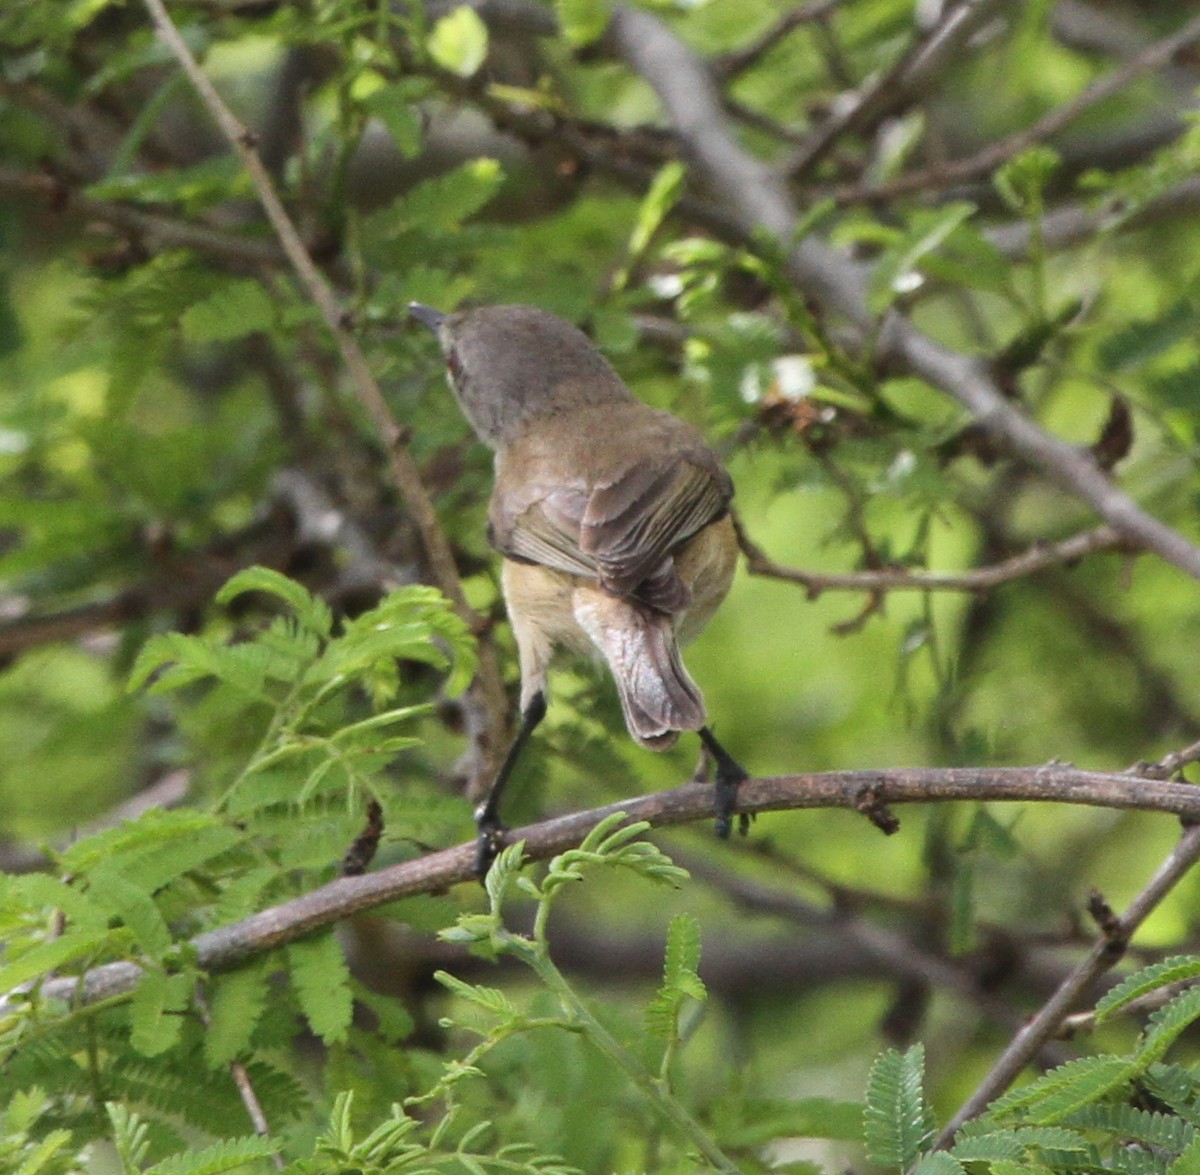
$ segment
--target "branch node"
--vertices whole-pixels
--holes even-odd
[[[860,788],[854,798],[854,809],[866,817],[872,824],[886,835],[892,835],[900,829],[900,821],[883,800],[876,785],[868,784]]]
[[[366,822],[363,829],[347,849],[342,862],[342,876],[359,876],[366,872],[377,851],[384,828],[382,808],[377,800],[373,798],[367,803]]]
[[[1094,889],[1089,894],[1087,905],[1088,912],[1103,936],[1105,962],[1111,965],[1125,953],[1129,940],[1129,933],[1119,917],[1098,890]]]

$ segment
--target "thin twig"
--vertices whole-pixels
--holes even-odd
[[[194,249],[216,259],[243,265],[276,267],[286,263],[286,258],[281,249],[273,243],[203,225],[189,223],[158,214],[146,212],[127,204],[95,198],[67,185],[53,175],[0,167],[0,193],[10,196],[25,196],[39,201],[56,213],[73,213],[110,225],[147,242],[151,246]]]
[[[243,1063],[237,1060],[228,1063],[229,1073],[257,1136],[263,1139],[270,1139],[271,1135],[270,1127],[248,1071]],[[208,1004],[202,992],[196,992],[196,1004],[199,1015],[206,1029],[211,1028],[211,1019]],[[277,1170],[282,1170],[287,1166],[283,1156],[276,1147],[272,1152],[273,1163]]]
[[[727,53],[714,60],[713,67],[721,78],[727,80],[736,76],[755,65],[758,61],[794,30],[805,24],[823,20],[846,0],[814,0],[814,2],[786,13],[764,32],[745,46]]]
[[[1038,767],[894,769],[786,775],[745,781],[738,793],[738,810],[750,814],[772,811],[833,808],[878,812],[899,804],[952,801],[1060,803],[1125,810],[1155,811],[1200,822],[1200,789],[1189,784],[1085,771],[1068,765],[1052,764]],[[442,891],[462,882],[475,883],[476,843],[472,841],[361,876],[339,878],[313,891],[235,923],[197,936],[189,943],[199,968],[210,973],[228,970],[262,954],[350,916],[405,897]],[[644,821],[657,828],[712,819],[713,787],[691,782],[679,787],[544,821],[509,833],[509,842],[523,841],[528,859],[543,860],[578,844],[604,818],[621,811],[629,822]],[[42,997],[75,1005],[126,994],[137,985],[143,970],[134,962],[117,962],[91,969],[82,979],[50,979],[39,988]],[[0,998],[0,1013],[8,1002]]]
[[[949,8],[940,24],[853,97],[853,102],[817,129],[808,141],[783,168],[792,179],[798,178],[828,153],[841,137],[877,122],[959,55],[971,36],[1008,0],[964,0],[956,6]]]
[[[932,572],[890,567],[844,573],[812,572],[775,563],[747,534],[739,518],[736,527],[740,546],[750,574],[797,583],[805,588],[810,599],[828,590],[883,592],[898,590],[984,592],[1004,583],[1023,578],[1050,567],[1073,563],[1092,553],[1128,550],[1129,544],[1110,526],[1099,526],[1054,543],[1037,543],[1020,553],[997,563],[960,572]]]
[[[392,476],[419,534],[435,582],[474,631],[481,634],[487,626],[466,600],[451,548],[406,443],[406,433],[393,416],[329,283],[318,269],[295,228],[256,149],[254,134],[238,120],[216,91],[167,13],[163,0],[143,0],[160,38],[167,45],[245,167],[264,211],[300,281],[319,310],[334,339],[356,395],[385,444]],[[494,645],[485,639],[479,642],[479,660],[475,683],[481,706],[487,716],[487,735],[479,775],[490,776],[502,752],[508,705]]]
[[[1200,826],[1189,827],[1149,883],[1132,901],[1125,914],[1112,926],[1104,928],[1087,956],[1063,982],[1052,996],[1014,1038],[980,1084],[947,1124],[937,1139],[937,1147],[949,1146],[960,1126],[984,1111],[988,1105],[1011,1085],[1044,1045],[1058,1033],[1071,1010],[1099,977],[1119,960],[1122,948],[1141,924],[1200,859]]]
[[[1027,128],[996,141],[967,158],[940,163],[877,185],[845,185],[828,193],[840,204],[885,201],[907,194],[939,189],[986,175],[1021,152],[1052,137],[1094,107],[1140,78],[1160,68],[1185,49],[1200,39],[1200,20],[1198,16],[1173,35],[1157,41],[1122,65],[1104,76]]]

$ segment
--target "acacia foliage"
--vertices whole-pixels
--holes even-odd
[[[763,819],[740,851],[680,838],[695,880],[646,900],[653,850],[601,839],[522,888],[510,929],[500,888],[413,899],[210,977],[199,974],[190,940],[310,890],[336,873],[372,799],[382,807],[385,861],[463,840],[471,826],[462,790],[504,738],[482,680],[515,664],[483,531],[488,462],[448,398],[431,343],[405,322],[407,302],[533,301],[583,324],[642,397],[693,420],[724,450],[736,480],[749,572],[690,659],[726,743],[757,773],[879,764],[1073,761],[1117,771],[1197,739],[1196,583],[1147,520],[1197,540],[1196,127],[1184,110],[1195,83],[1190,12],[1126,5],[727,0],[621,8],[604,2],[169,4],[170,17],[242,120],[400,426],[387,437],[259,210],[254,186],[137,3],[10,1],[0,13],[0,653],[0,792],[6,816],[3,988],[138,957],[147,976],[111,1009],[26,1007],[7,1022],[5,1142],[14,1170],[73,1171],[100,1140],[124,1170],[220,1171],[285,1159],[299,1170],[674,1169],[857,1155],[900,1168],[1185,1170],[1194,1157],[1197,1093],[1185,1034],[1196,1014],[1190,880],[1152,926],[1143,971],[1100,1003],[1095,1037],[1043,1049],[1048,1075],[1006,1096],[940,1151],[936,1131],[1089,940],[1075,913],[1094,884],[1119,908],[1152,874],[1170,834],[1160,818],[946,809],[906,815],[897,838],[831,813]],[[611,692],[586,668],[564,670],[511,818],[679,782],[693,750],[653,758],[625,745]],[[393,480],[392,443],[413,458],[453,553],[464,600],[444,603],[411,494]],[[190,801],[67,844],[69,830],[149,785],[185,777]],[[963,358],[991,407],[971,412],[955,369],[930,363],[924,340]],[[530,964],[533,980],[479,970],[465,945]],[[537,920],[562,887],[554,928]],[[250,1134],[256,1099],[270,1140]]]

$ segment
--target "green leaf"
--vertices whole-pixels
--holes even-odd
[[[1200,977],[1200,956],[1192,955],[1173,956],[1138,971],[1127,977],[1106,993],[1095,1006],[1096,1023],[1102,1023],[1128,1004],[1162,987]]]
[[[214,978],[209,999],[209,1022],[204,1038],[205,1059],[212,1068],[220,1068],[247,1052],[252,1035],[266,1008],[272,975],[279,965],[278,955],[271,954]]]
[[[293,986],[303,1013],[314,1033],[328,1044],[344,1042],[351,1022],[353,1006],[349,972],[341,945],[331,930],[317,936],[289,944],[287,953]]]
[[[194,976],[187,974],[170,974],[155,970],[146,973],[135,988],[130,1006],[130,1042],[135,1050],[145,1057],[157,1056],[168,1051],[177,1044],[183,1024],[183,1012],[188,1008]]]
[[[140,1171],[149,1146],[148,1125],[140,1115],[120,1103],[110,1101],[105,1103],[105,1109],[113,1130],[113,1142],[126,1170]]]
[[[244,1137],[219,1142],[198,1150],[188,1150],[157,1163],[144,1171],[141,1175],[220,1175],[237,1170],[257,1161],[270,1159],[275,1153],[275,1144],[268,1138]]]
[[[698,1001],[703,1001],[707,996],[707,991],[697,972],[701,951],[701,934],[699,921],[692,914],[682,913],[675,916],[669,925],[664,967],[664,984]]]
[[[959,1160],[945,1151],[938,1151],[923,1157],[910,1168],[910,1175],[965,1175],[965,1168]]]
[[[0,875],[0,909],[17,917],[23,917],[30,914],[39,917],[50,911],[61,911],[75,930],[105,931],[107,925],[108,913],[92,902],[85,892],[76,884],[70,884],[47,874],[34,873],[21,876]]]
[[[1168,1175],[1200,1175],[1200,1139],[1193,1139],[1173,1163],[1169,1165],[1167,1169]]]
[[[1194,1125],[1175,1115],[1141,1110],[1126,1104],[1097,1103],[1087,1106],[1069,1117],[1068,1124],[1079,1128],[1102,1131],[1125,1140],[1135,1140],[1177,1154],[1184,1150],[1198,1134]]]
[[[451,171],[423,181],[393,203],[387,213],[387,220],[393,221],[393,230],[410,229],[422,232],[438,231],[445,232],[457,229],[465,219],[483,207],[497,192],[503,180],[500,164],[492,158],[478,158],[466,162]]]
[[[405,80],[384,85],[370,93],[363,101],[365,108],[383,123],[400,153],[406,158],[413,158],[421,150],[424,126],[420,111],[416,105],[412,79]]]
[[[484,879],[484,885],[488,896],[490,909],[494,914],[498,914],[501,909],[513,882],[523,868],[525,842],[521,840],[507,846],[495,857]]]
[[[92,900],[131,931],[140,949],[153,959],[166,953],[174,942],[169,929],[149,890],[112,865],[102,865],[90,874],[88,880],[88,893]]]
[[[1060,1066],[1027,1085],[1005,1095],[992,1104],[987,1113],[987,1120],[995,1121],[1019,1111],[1025,1111],[1031,1123],[1044,1124],[1059,1121],[1126,1083],[1136,1070],[1128,1057],[1105,1055],[1078,1059]]]
[[[889,1048],[876,1059],[868,1078],[866,1104],[863,1117],[864,1139],[871,1161],[909,1168],[933,1139],[933,1122],[923,1092],[924,1052],[922,1044],[915,1044],[905,1054]]]
[[[1034,145],[1001,166],[993,176],[994,185],[1004,200],[1014,211],[1027,212],[1040,208],[1043,192],[1047,184],[1059,167],[1061,160],[1057,152],[1046,145]]]
[[[271,700],[265,689],[266,672],[271,658],[268,652],[249,644],[230,648],[215,645],[202,638],[176,632],[155,634],[141,649],[130,673],[129,689],[134,692],[156,676],[148,688],[150,693],[164,693],[212,676],[231,686],[251,700],[270,704]]]
[[[227,280],[208,297],[192,305],[184,312],[180,324],[184,337],[190,342],[200,344],[227,341],[242,338],[254,332],[269,330],[275,324],[276,306],[260,282],[250,279]]]
[[[1159,1060],[1180,1035],[1200,1017],[1200,984],[1188,988],[1151,1014],[1146,1032],[1135,1056],[1136,1063],[1143,1069],[1152,1061]]]
[[[514,1019],[517,1015],[515,1007],[504,993],[498,989],[467,983],[444,971],[436,971],[434,975],[435,980],[459,997],[497,1016],[506,1021]]]
[[[611,19],[611,5],[608,0],[555,0],[555,8],[560,28],[567,42],[577,48],[590,44],[603,35]]]
[[[488,32],[485,24],[473,9],[464,6],[456,9],[436,22],[427,39],[427,48],[434,61],[441,67],[461,77],[471,77],[485,61],[488,48]]]
[[[612,289],[621,290],[627,285],[631,268],[647,249],[654,235],[683,193],[687,173],[682,164],[673,160],[664,165],[655,176],[639,208],[637,218],[630,236],[627,262],[613,278]]]
[[[106,931],[68,929],[62,936],[38,943],[20,954],[10,948],[5,963],[0,969],[0,993],[6,993],[30,981],[39,979],[75,960],[91,953],[99,948],[109,936]]]
[[[225,605],[244,593],[259,592],[274,596],[286,604],[304,628],[321,638],[328,637],[333,628],[333,617],[328,605],[321,599],[312,595],[303,585],[272,569],[260,566],[252,566],[237,573],[222,586],[215,598],[216,604]]]
[[[948,203],[935,210],[921,210],[913,214],[904,238],[885,255],[876,266],[869,281],[868,305],[872,312],[878,314],[887,309],[898,297],[914,288],[914,272],[924,257],[940,247],[951,234],[977,211],[975,205],[964,202]]]
[[[1135,321],[1106,333],[1100,342],[1097,351],[1097,359],[1103,370],[1111,374],[1137,368],[1157,358],[1181,342],[1194,340],[1200,329],[1200,290],[1193,284],[1182,297],[1174,301],[1160,314],[1153,318]]]

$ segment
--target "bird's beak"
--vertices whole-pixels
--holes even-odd
[[[408,308],[410,315],[432,331],[437,335],[441,323],[445,320],[446,315],[432,307],[416,302],[410,302]]]

